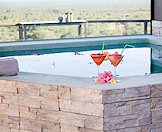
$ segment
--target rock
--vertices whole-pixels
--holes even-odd
[[[16,59],[12,58],[3,58],[5,59],[0,59],[0,75],[3,76],[8,76],[17,75],[19,71],[18,63]]]

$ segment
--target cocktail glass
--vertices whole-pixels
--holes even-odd
[[[93,60],[97,66],[97,72],[99,76],[99,67],[102,63],[104,60],[106,56],[107,55],[103,54],[97,53],[99,54],[91,54],[91,56]]]
[[[108,58],[113,66],[114,66],[114,74],[116,82],[120,82],[121,81],[117,79],[117,75],[116,71],[117,67],[123,58],[122,54],[118,54],[117,52],[113,54],[109,54],[108,57]]]

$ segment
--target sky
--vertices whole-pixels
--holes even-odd
[[[142,8],[149,8],[150,4],[150,0],[0,0],[0,7],[22,7],[26,6],[32,7],[36,6],[53,7],[66,7],[73,8],[77,7],[84,8],[88,7],[109,8],[111,7],[116,8],[137,8],[135,7]]]

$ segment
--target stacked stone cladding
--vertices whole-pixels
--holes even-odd
[[[73,88],[60,85],[51,85],[43,84],[29,83],[18,81],[14,81],[0,80],[0,131],[3,132],[162,132],[162,84],[125,88],[120,89],[102,90],[91,89],[81,88]]]

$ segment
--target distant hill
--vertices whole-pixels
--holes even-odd
[[[0,8],[25,8],[23,7],[31,8],[35,7],[54,8],[94,8],[113,9],[140,9],[138,8],[145,9],[150,9],[150,0],[32,0],[34,1],[28,0],[0,0]]]

